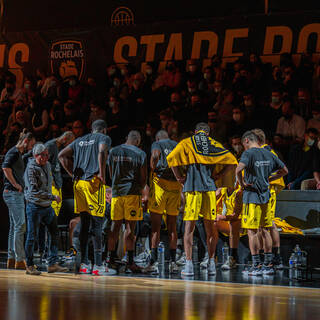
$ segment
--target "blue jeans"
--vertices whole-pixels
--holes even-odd
[[[40,222],[42,222],[47,228],[50,235],[49,240],[49,250],[48,265],[50,266],[55,264],[58,260],[57,253],[58,255],[58,231],[57,220],[54,211],[51,206],[49,207],[42,207],[29,202],[26,207],[27,219],[27,237],[25,247],[26,257],[26,261],[28,266],[33,266],[34,243],[38,235]]]
[[[3,194],[3,198],[8,208],[9,214],[9,221],[10,223],[8,239],[8,259],[14,259],[17,261],[21,261],[25,260],[24,241],[24,237],[26,229],[25,214],[25,209],[24,194],[20,192],[16,191],[4,190]]]

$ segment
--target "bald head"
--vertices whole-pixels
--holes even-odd
[[[167,132],[168,131],[162,130],[161,130],[157,132],[156,136],[156,140],[158,141],[162,140],[170,138],[169,137],[169,136]]]
[[[131,130],[133,131],[130,131],[127,138],[127,142],[126,143],[131,145],[138,146],[140,145],[141,140],[141,136],[139,132],[135,130]]]

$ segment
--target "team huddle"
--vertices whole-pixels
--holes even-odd
[[[177,239],[177,218],[183,205],[185,264],[180,274],[186,276],[194,275],[192,256],[193,236],[197,220],[203,220],[206,237],[206,259],[203,265],[209,275],[214,275],[216,271],[215,254],[219,231],[229,233],[230,250],[229,257],[221,268],[230,269],[237,267],[238,258],[237,249],[241,232],[247,231],[252,259],[252,267],[246,271],[249,275],[273,274],[281,265],[279,233],[273,222],[275,212],[276,194],[283,189],[284,185],[282,177],[288,173],[286,166],[265,142],[265,136],[262,130],[257,129],[246,132],[241,139],[245,149],[239,161],[218,142],[209,137],[210,127],[205,123],[200,123],[196,126],[194,134],[178,143],[170,139],[166,131],[160,129],[151,148],[150,167],[150,175],[148,175],[147,154],[139,148],[141,137],[139,131],[130,131],[125,143],[111,148],[111,139],[106,135],[107,127],[103,120],[98,120],[92,123],[92,132],[75,140],[71,133],[67,132],[61,137],[45,144],[34,144],[33,137],[22,137],[16,147],[19,156],[29,149],[33,149],[33,157],[28,160],[23,182],[17,181],[18,174],[11,174],[17,170],[5,159],[3,169],[8,182],[7,193],[13,192],[22,194],[23,186],[27,207],[27,240],[25,246],[27,274],[40,274],[33,262],[34,237],[40,221],[47,225],[50,236],[48,272],[65,271],[57,262],[57,226],[55,212],[60,210],[62,180],[58,179],[60,163],[73,179],[74,195],[74,212],[80,216],[80,248],[81,260],[79,272],[84,274],[103,275],[116,274],[117,245],[121,226],[125,223],[124,244],[127,255],[126,269],[133,273],[158,273],[158,250],[162,220],[165,219],[169,240],[170,256],[169,273],[178,273],[179,269],[176,259]],[[140,267],[134,262],[135,242],[135,230],[137,222],[142,220],[144,210],[150,214],[151,222],[151,259],[146,267]],[[108,264],[104,263],[102,253],[103,241],[102,230],[106,212],[106,170],[109,170],[112,194],[110,215],[112,222],[111,231],[107,238]],[[20,263],[24,260],[24,254],[20,244],[14,246],[15,255],[7,258]],[[92,265],[88,259],[88,244],[89,236],[93,238],[94,260]],[[264,250],[264,261],[260,261],[260,250]],[[10,202],[6,202],[10,213]],[[7,168],[13,171],[9,175]]]

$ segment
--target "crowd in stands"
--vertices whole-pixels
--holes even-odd
[[[143,73],[131,64],[124,65],[108,64],[104,79],[100,80],[90,77],[81,82],[74,76],[62,80],[57,74],[48,74],[39,68],[34,75],[25,76],[23,87],[18,89],[14,76],[8,72],[2,71],[0,75],[0,139],[1,153],[5,154],[17,141],[24,127],[33,132],[37,140],[43,142],[59,136],[64,132],[70,130],[78,137],[90,131],[92,122],[98,119],[104,119],[108,126],[108,134],[112,139],[113,146],[123,143],[130,129],[139,129],[143,138],[142,147],[148,154],[156,132],[161,128],[167,131],[171,139],[178,141],[190,135],[196,124],[202,121],[207,122],[211,129],[211,137],[222,143],[239,158],[243,150],[240,137],[249,129],[260,128],[266,133],[268,142],[289,168],[289,173],[286,183],[288,189],[320,189],[320,63],[312,62],[311,55],[303,54],[298,65],[294,64],[289,54],[281,54],[280,65],[264,64],[256,54],[250,54],[247,58],[243,57],[223,67],[221,59],[217,56],[213,57],[211,66],[202,69],[198,61],[190,60],[186,62],[169,61],[164,71],[158,74],[156,64],[148,63]]]

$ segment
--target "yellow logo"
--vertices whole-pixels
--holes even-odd
[[[112,13],[111,20],[111,26],[118,26],[133,25],[134,23],[134,17],[133,13],[129,8],[125,7],[119,7]]]
[[[82,41],[70,40],[65,40],[61,41],[52,42],[49,54],[51,71],[53,73],[59,74],[63,79],[68,77],[75,76],[79,79],[81,79],[83,75],[85,66],[85,52],[83,46]]]

